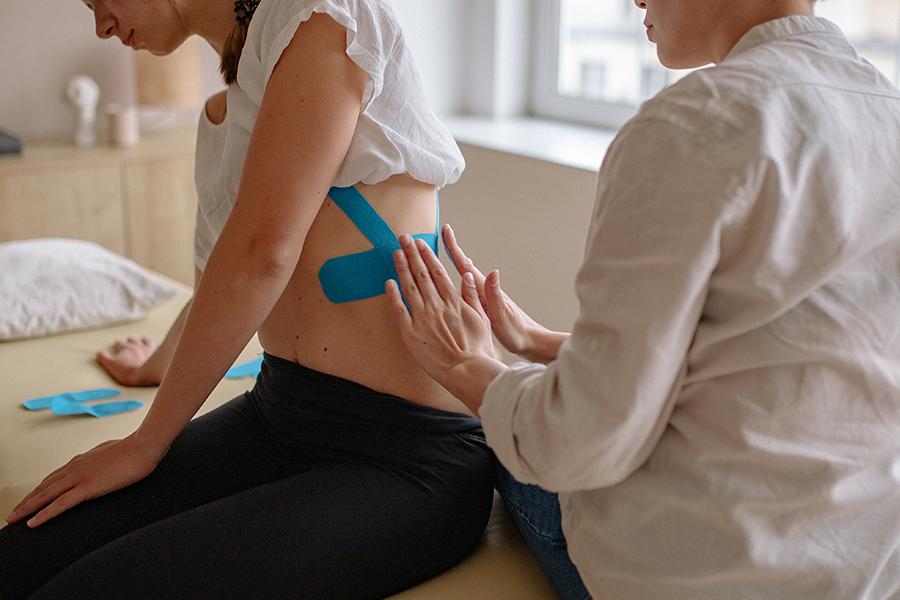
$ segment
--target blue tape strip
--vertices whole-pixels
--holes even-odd
[[[319,277],[324,293],[331,303],[343,303],[375,297],[384,293],[385,282],[389,279],[393,279],[399,283],[399,277],[394,266],[392,253],[400,247],[398,243],[396,247],[376,248],[359,253],[330,259],[322,267],[319,272]],[[431,247],[437,253],[437,236],[433,234],[417,234],[415,238],[424,239]]]
[[[122,393],[114,389],[94,389],[90,390],[65,392],[58,394],[27,400],[21,403],[26,409],[34,411],[50,409],[54,400],[60,398],[68,400],[72,402],[84,402],[92,400],[110,398],[118,396]]]
[[[386,223],[363,196],[354,187],[342,188],[333,187],[329,192],[329,196],[335,203],[376,248],[382,246],[399,245],[397,237]]]
[[[331,303],[343,303],[371,298],[383,294],[386,281],[391,278],[399,282],[392,255],[400,246],[398,238],[369,203],[356,189],[352,188],[332,188],[328,195],[375,247],[369,250],[328,260],[320,269],[318,275],[324,294]],[[440,222],[440,207],[438,198],[435,234],[416,234],[413,238],[425,240],[436,255],[439,251],[438,241]]]
[[[106,417],[133,411],[143,407],[143,403],[138,401],[131,400],[118,402],[110,402],[98,404],[83,404],[79,402],[69,400],[63,397],[58,397],[53,399],[51,406],[51,413],[58,415],[64,415],[87,414],[99,418]]]
[[[264,358],[260,357],[250,361],[236,365],[227,371],[225,375],[226,379],[256,378],[260,372],[263,360]]]

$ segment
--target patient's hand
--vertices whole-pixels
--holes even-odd
[[[569,335],[554,332],[537,323],[514,302],[500,287],[500,273],[496,269],[486,277],[465,254],[459,245],[452,230],[449,225],[445,225],[442,232],[445,247],[461,277],[467,272],[473,275],[481,304],[491,323],[493,333],[504,347],[509,351],[536,362],[548,362],[555,359],[562,341]]]
[[[109,374],[115,381],[122,385],[131,387],[160,385],[161,375],[150,368],[149,360],[156,350],[156,344],[151,340],[145,337],[140,339],[129,337],[126,341],[117,340],[113,346],[113,352],[102,351],[97,353],[96,360]]]
[[[30,516],[26,526],[33,528],[38,526],[86,500],[92,499],[123,488],[143,479],[155,469],[161,457],[143,448],[132,434],[125,439],[106,442],[83,454],[76,456],[65,465],[48,475],[35,490],[28,494],[5,519],[11,524]]]

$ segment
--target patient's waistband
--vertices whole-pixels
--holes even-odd
[[[283,409],[289,409],[300,417],[306,413],[310,418],[317,419],[339,420],[348,424],[377,424],[392,428],[412,430],[420,432],[453,433],[481,430],[480,420],[468,415],[442,410],[418,404],[390,394],[382,393],[355,382],[308,368],[295,362],[264,353],[262,367],[253,392],[259,401],[277,405]]]

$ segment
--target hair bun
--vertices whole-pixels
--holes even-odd
[[[259,3],[259,0],[236,0],[234,4],[234,10],[237,22],[248,25]]]

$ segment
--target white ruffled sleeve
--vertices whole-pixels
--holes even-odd
[[[315,13],[324,13],[347,29],[347,55],[369,76],[363,100],[364,112],[383,89],[385,64],[400,30],[391,13],[377,1],[369,0],[279,0],[269,2],[263,15],[255,15],[263,18],[259,50],[259,58],[264,71],[264,81],[267,83],[278,61],[300,26]]]

